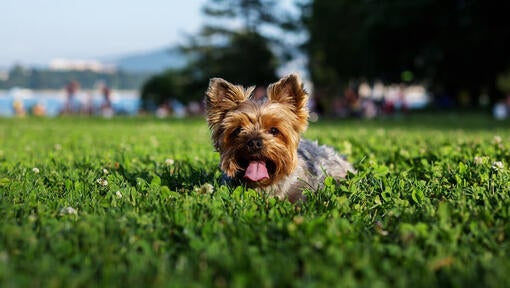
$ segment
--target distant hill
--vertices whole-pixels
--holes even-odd
[[[164,48],[156,50],[117,57],[103,60],[103,62],[111,63],[123,71],[141,73],[155,73],[172,68],[182,68],[187,62],[185,56],[176,48]]]
[[[6,69],[0,69],[0,89],[10,89],[14,87],[19,87],[31,89],[60,89],[66,86],[70,80],[75,80],[79,82],[82,88],[90,89],[95,87],[97,83],[102,82],[115,89],[139,89],[148,78],[167,69],[176,69],[181,68],[187,64],[187,58],[176,48],[163,48],[151,51],[119,56],[103,57],[96,60],[91,60],[91,63],[97,62],[106,67],[112,65],[119,69],[115,70],[108,70],[74,69],[71,67],[73,62],[81,63],[79,60],[64,60],[68,68],[54,69],[50,65],[38,66],[16,66]]]

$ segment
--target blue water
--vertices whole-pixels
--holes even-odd
[[[28,115],[33,107],[37,104],[44,106],[46,112],[46,116],[53,117],[58,116],[63,110],[66,99],[65,95],[59,91],[43,91],[17,90],[13,89],[8,91],[0,91],[0,117],[10,117],[15,116],[15,112],[14,105],[16,101],[21,103]],[[139,110],[141,102],[139,97],[136,91],[129,91],[123,92],[115,92],[112,96],[112,107],[115,114],[136,115]],[[96,93],[91,95],[80,95],[79,99],[84,107],[88,101],[94,114],[99,114],[100,107],[103,101],[102,96]]]

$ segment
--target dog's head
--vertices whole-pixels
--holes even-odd
[[[294,74],[290,74],[267,87],[267,99],[263,101],[255,101],[252,96],[255,87],[245,88],[241,86],[234,85],[220,78],[211,78],[206,95],[207,120],[212,133],[212,140],[216,149],[220,152],[221,162],[221,168],[227,176],[245,181],[251,186],[264,187],[276,183],[295,169],[298,159],[297,150],[301,135],[306,130],[308,123],[308,111],[307,106],[308,96],[298,76]]]

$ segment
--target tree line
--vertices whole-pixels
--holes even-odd
[[[32,89],[64,89],[72,80],[79,82],[81,87],[87,89],[93,89],[99,82],[114,89],[119,89],[134,90],[139,89],[150,78],[151,74],[145,73],[139,73],[119,71],[111,72],[98,72],[87,70],[82,71],[70,70],[61,71],[38,68],[27,68],[17,65],[9,70],[6,79],[0,79],[0,89],[9,89],[13,87],[20,87]]]
[[[158,105],[172,98],[185,103],[201,100],[210,77],[223,77],[235,83],[246,85],[266,85],[276,79],[278,68],[299,55],[304,55],[308,60],[307,69],[314,84],[314,91],[328,98],[340,96],[346,87],[354,81],[369,81],[422,83],[432,92],[434,97],[450,97],[455,100],[461,94],[467,97],[469,105],[476,106],[480,95],[487,94],[493,104],[510,91],[510,26],[505,15],[510,9],[510,1],[459,0],[453,1],[429,0],[391,0],[383,1],[361,0],[295,0],[291,7],[281,1],[265,0],[209,0],[202,9],[208,20],[197,35],[192,35],[181,49],[189,57],[189,64],[182,69],[166,71],[149,79],[142,88],[142,100],[145,105]]]

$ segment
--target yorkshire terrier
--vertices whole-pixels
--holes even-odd
[[[290,74],[267,87],[267,96],[262,99],[255,99],[253,94],[255,87],[246,88],[232,84],[221,78],[210,79],[205,101],[207,118],[214,146],[220,154],[220,166],[226,180],[230,183],[243,184],[260,192],[269,194],[282,199],[286,198],[293,202],[304,200],[303,189],[315,190],[322,187],[326,176],[331,176],[337,180],[344,178],[349,171],[354,172],[352,165],[330,147],[320,146],[315,142],[300,138],[308,125],[308,96],[298,75]]]

